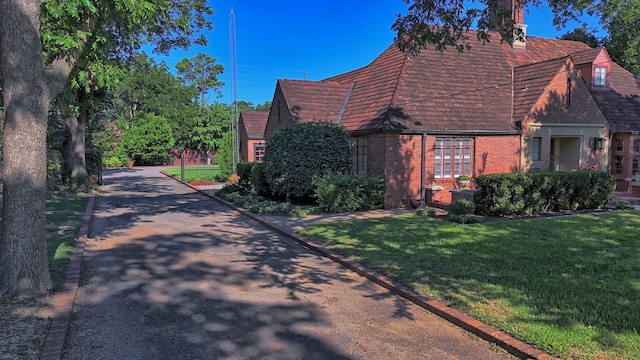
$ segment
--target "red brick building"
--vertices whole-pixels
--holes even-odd
[[[240,157],[243,162],[262,162],[264,156],[265,144],[264,134],[269,112],[263,111],[242,111],[240,114],[238,126],[239,134],[239,139]]]
[[[576,169],[586,167],[611,171],[623,179],[638,169],[640,158],[640,87],[635,77],[610,60],[604,48],[592,48],[581,42],[533,37],[512,44],[501,42],[499,33],[491,33],[491,42],[483,44],[479,41],[465,52],[424,50],[416,57],[402,52],[394,44],[365,67],[321,81],[278,80],[265,132],[266,140],[275,129],[289,123],[325,120],[343,124],[351,136],[354,171],[368,175],[384,175],[386,184],[385,207],[403,206],[411,199],[447,203],[451,201],[451,190],[456,191],[455,178],[462,174],[478,175],[483,174]],[[613,159],[609,150],[613,144]]]

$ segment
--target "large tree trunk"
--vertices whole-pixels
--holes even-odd
[[[65,155],[65,159],[71,171],[71,177],[82,176],[87,176],[86,165],[86,130],[88,113],[86,101],[87,94],[84,91],[84,89],[78,89],[78,102],[80,105],[80,112],[78,116],[72,115],[67,115],[65,121],[70,134],[70,142],[68,151]]]
[[[46,235],[46,144],[47,114],[51,98],[46,76],[39,31],[40,4],[38,0],[0,0],[0,75],[5,111],[4,140],[4,173],[2,237],[0,241],[0,294],[4,297],[20,297],[25,298],[44,295],[52,288],[47,258]]]

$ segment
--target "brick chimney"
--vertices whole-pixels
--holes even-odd
[[[493,16],[492,20],[493,29],[498,31],[503,30],[508,20],[512,20],[515,22],[512,43],[513,49],[526,50],[526,32],[527,26],[524,22],[524,0],[494,0],[496,5],[497,5],[493,12]]]

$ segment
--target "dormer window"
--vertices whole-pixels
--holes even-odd
[[[593,83],[594,86],[605,87],[607,84],[607,69],[606,67],[596,66],[595,68],[595,72],[594,76]]]

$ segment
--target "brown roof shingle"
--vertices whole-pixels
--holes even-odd
[[[241,111],[240,116],[240,121],[243,125],[246,130],[249,139],[264,139],[264,133],[268,118],[269,112],[265,111]]]
[[[609,122],[613,132],[627,132],[640,133],[640,83],[635,76],[620,66],[612,62],[611,64],[610,83],[610,89],[600,89],[592,91],[594,96],[603,113]]]
[[[509,44],[497,41],[476,45],[466,52],[424,50],[417,56],[413,57],[401,52],[394,44],[367,66],[351,72],[329,78],[325,81],[336,81],[342,84],[354,84],[353,92],[342,121],[350,131],[389,129],[427,131],[446,131],[513,132],[518,130],[513,123],[512,106],[513,67],[566,57],[570,54],[590,49],[587,45],[573,41],[528,37],[526,51],[514,51]]]
[[[352,86],[351,84],[342,84],[335,82],[299,81],[301,80],[284,80],[280,79],[278,82],[287,104],[287,107],[291,113],[294,122],[329,121],[336,122],[341,113],[342,108]]]

